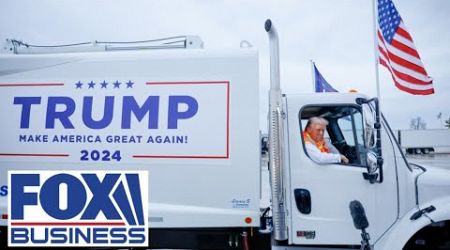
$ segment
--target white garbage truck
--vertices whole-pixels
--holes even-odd
[[[15,40],[8,40],[0,57],[0,107],[1,111],[0,174],[0,236],[2,249],[8,245],[8,221],[12,212],[8,206],[8,199],[15,200],[7,177],[9,172],[26,170],[67,172],[100,170],[105,171],[137,170],[148,172],[148,248],[193,249],[299,249],[446,249],[450,235],[450,174],[448,170],[409,164],[378,107],[377,99],[357,93],[330,93],[296,94],[283,93],[280,88],[278,35],[269,19],[265,24],[270,46],[270,80],[268,122],[268,138],[261,140],[259,117],[259,72],[258,51],[253,48],[222,50],[204,49],[200,40],[195,37],[176,38],[181,40],[152,45],[95,42],[70,46],[38,46]],[[310,117],[322,117],[328,121],[325,137],[349,160],[349,164],[339,163],[319,164],[307,155],[303,131]],[[268,156],[268,167],[261,167],[262,157]],[[71,196],[67,189],[59,188],[60,195]],[[33,240],[43,240],[41,235],[26,235]],[[56,203],[56,209],[66,211],[69,207]],[[60,233],[47,236],[65,239]],[[269,197],[265,203],[261,197]]]

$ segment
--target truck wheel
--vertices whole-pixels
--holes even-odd
[[[440,222],[434,223],[422,229],[413,236],[407,243],[402,250],[433,250],[431,249],[440,250],[450,250],[450,221],[442,221]]]

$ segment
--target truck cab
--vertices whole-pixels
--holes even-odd
[[[272,192],[274,231],[274,238],[279,242],[288,241],[279,249],[302,249],[301,246],[331,246],[344,249],[361,246],[362,249],[370,249],[370,245],[377,249],[413,249],[424,246],[434,248],[445,245],[450,231],[450,211],[448,207],[450,195],[450,173],[430,166],[426,167],[408,163],[379,107],[377,99],[354,93],[320,93],[305,95],[282,95],[280,89],[278,42],[278,34],[269,19],[265,27],[269,35],[271,59],[271,83],[269,107],[269,143],[271,147],[270,163]],[[306,149],[303,133],[307,120],[312,117],[321,117],[328,121],[326,137],[338,151],[349,159],[349,164],[337,163],[320,164],[310,158]],[[361,237],[355,233],[356,229],[361,230]]]
[[[366,98],[358,94],[331,94],[301,95],[286,95],[287,125],[289,156],[289,175],[286,180],[291,191],[288,196],[291,217],[289,224],[293,230],[289,234],[293,244],[331,244],[342,245],[351,242],[356,245],[359,241],[359,235],[351,232],[355,231],[349,211],[349,203],[353,200],[359,200],[365,207],[367,216],[370,222],[370,232],[373,240],[379,237],[395,222],[398,216],[398,184],[395,180],[398,167],[405,168],[399,171],[408,171],[406,164],[400,157],[398,161],[394,156],[396,152],[394,146],[386,133],[382,133],[382,147],[391,150],[384,150],[383,159],[387,159],[383,165],[383,172],[377,170],[378,178],[373,184],[362,175],[368,171],[368,154],[372,151],[365,146],[371,144],[367,140],[375,141],[373,137],[365,138],[365,124],[362,106],[356,103],[356,98]],[[335,146],[338,151],[349,159],[349,163],[318,163],[309,157],[305,147],[305,140],[302,136],[307,120],[313,116],[325,118],[329,123],[325,137]],[[411,204],[404,204],[410,207],[414,206],[413,199],[409,199]],[[380,209],[377,204],[383,204],[384,208]],[[336,232],[348,232],[343,234],[336,234]],[[374,222],[369,218],[378,218]]]
[[[448,191],[443,191],[447,185],[443,185],[440,190],[446,194],[432,202],[424,203],[427,187],[419,185],[426,175],[436,175],[429,172],[439,172],[442,178],[450,178],[449,173],[408,163],[386,120],[380,119],[379,131],[373,128],[376,121],[376,106],[367,102],[361,104],[361,100],[368,100],[367,96],[356,93],[318,93],[320,94],[284,95],[283,100],[284,110],[286,110],[283,128],[286,135],[285,147],[287,152],[284,179],[286,194],[286,219],[288,243],[294,245],[332,245],[343,248],[347,245],[359,246],[361,239],[354,226],[348,204],[354,200],[359,200],[364,207],[369,224],[367,231],[370,235],[372,244],[383,249],[400,249],[405,245],[410,246],[403,249],[415,249],[417,242],[434,242],[438,245],[444,242],[449,229],[449,221],[437,213],[430,206],[442,211],[447,210]],[[325,137],[338,151],[349,159],[349,163],[317,163],[309,156],[305,146],[305,139],[302,134],[310,117],[321,117],[327,120],[328,124]],[[430,234],[426,240],[424,231],[430,230],[430,223],[435,232],[440,228],[442,232],[435,234],[436,238],[432,239]],[[413,216],[426,209],[430,210],[417,218]],[[367,177],[368,172],[374,173],[374,180]],[[380,149],[376,145],[378,135],[380,140]],[[407,224],[407,227],[400,230],[402,224]],[[377,162],[377,156],[383,159]],[[422,233],[415,233],[421,229]],[[393,234],[396,229],[400,231]]]

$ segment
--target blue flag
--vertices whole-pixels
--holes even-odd
[[[316,64],[313,64],[314,68],[315,80],[315,92],[339,92],[331,86],[324,78],[318,70],[315,65]]]

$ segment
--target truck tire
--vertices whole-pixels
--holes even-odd
[[[419,231],[408,241],[403,250],[433,250],[431,249],[440,250],[450,250],[450,221],[443,221],[435,223],[423,228]]]

